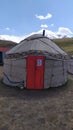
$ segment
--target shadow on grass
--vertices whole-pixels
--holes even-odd
[[[15,97],[21,99],[27,99],[25,98],[29,99],[33,99],[31,98],[36,99],[40,100],[39,99],[39,98],[43,98],[41,99],[48,97],[57,97],[62,95],[66,93],[67,93],[68,90],[72,88],[73,82],[73,81],[69,79],[65,85],[59,87],[46,89],[47,90],[25,90],[27,89],[20,90],[19,88],[15,87],[10,87],[2,83],[2,81],[0,81],[0,96],[5,97]]]

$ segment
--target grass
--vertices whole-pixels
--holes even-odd
[[[17,88],[9,87],[3,84],[1,80],[0,83],[0,130],[37,130],[73,130],[73,79],[72,81],[73,77],[72,75],[69,75],[68,83],[63,86],[58,88],[51,88],[47,90],[38,91],[34,90],[23,90],[23,91]],[[3,69],[1,66],[0,71],[0,79],[2,79],[2,75],[3,71],[1,70]]]
[[[70,55],[70,56],[73,55],[73,38],[64,38],[60,39],[57,39],[53,40],[57,45]]]
[[[15,46],[16,45],[18,44],[15,42],[3,40],[0,40],[0,47],[6,47],[11,48]]]

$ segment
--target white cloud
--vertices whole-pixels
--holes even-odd
[[[55,25],[53,24],[49,25],[53,27]]]
[[[43,25],[42,23],[41,28],[48,28],[48,25],[44,24]]]
[[[57,32],[56,32],[49,30],[45,30],[45,36],[49,37],[50,39],[57,38],[69,37],[73,37],[73,33],[69,28],[59,27]],[[37,32],[41,34],[43,33],[43,29],[39,31]]]
[[[27,36],[19,36],[7,35],[0,35],[0,39],[5,40],[13,41],[18,43]]]
[[[53,25],[55,24],[46,25],[48,24],[43,24],[39,27],[44,28],[48,28],[48,26],[51,27],[55,26]]]
[[[49,37],[50,39],[57,38],[58,38],[58,37],[55,32],[54,32],[50,30],[45,30],[45,36]],[[39,34],[43,34],[43,29],[42,29],[37,32]]]
[[[58,32],[59,33],[64,34],[68,34],[66,35],[70,34],[73,34],[71,30],[69,28],[59,27]]]
[[[8,31],[10,31],[10,28],[8,27],[4,28]]]
[[[50,19],[52,16],[53,15],[49,13],[45,16],[41,15],[35,15],[36,17],[37,18],[41,20],[43,20]]]
[[[49,37],[51,39],[58,38],[62,38],[66,36],[67,37],[73,37],[73,33],[69,28],[59,27],[57,32],[54,32],[50,30],[45,30],[45,36]],[[8,35],[0,35],[0,39],[5,40],[13,41],[18,43],[22,40],[31,35],[36,34],[43,34],[43,29],[40,30],[36,32],[33,32],[30,34],[22,36],[18,36]]]

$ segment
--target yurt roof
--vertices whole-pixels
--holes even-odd
[[[50,54],[56,55],[60,54],[58,55],[65,55],[63,56],[67,55],[63,50],[59,48],[56,44],[47,37],[40,34],[35,34],[33,35],[32,35],[28,37],[22,41],[17,45],[7,52],[5,53],[8,54],[12,54],[19,53],[19,54],[24,52],[33,51],[39,51],[46,52]]]

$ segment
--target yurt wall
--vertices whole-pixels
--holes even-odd
[[[5,82],[9,85],[15,86],[19,86],[20,87],[21,85],[21,88],[24,84],[25,86],[26,81],[25,83],[26,79],[26,60],[21,58],[16,59],[12,58],[13,59],[5,59],[4,62],[5,66],[4,64],[4,72],[5,76],[4,81]]]
[[[73,74],[73,58],[70,58],[68,61],[68,71],[69,73]]]
[[[45,61],[44,72],[44,89],[51,87],[57,87],[62,85],[66,83],[67,81],[67,64],[65,60],[51,59],[45,57]],[[26,64],[27,60],[26,59],[28,58],[13,58],[11,59],[5,59],[4,72],[5,73],[4,82],[9,85],[14,86],[22,87],[26,87],[27,77],[27,69]]]
[[[48,59],[46,60],[45,61],[45,72],[44,79],[45,83],[44,81],[44,87],[46,88],[53,87],[57,87],[62,85],[66,83],[64,82],[67,82],[67,66],[66,61],[58,60],[53,60],[55,59],[51,60],[53,59]]]

